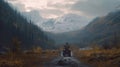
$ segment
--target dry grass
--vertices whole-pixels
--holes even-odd
[[[18,54],[10,53],[4,55],[0,55],[0,67],[43,67],[45,63],[49,62],[50,61],[54,58],[59,56],[60,55],[60,51],[58,50],[47,50],[43,51],[35,53],[34,52],[28,53],[22,53]],[[93,67],[120,67],[120,49],[115,49],[115,48],[107,50],[103,49],[98,49],[84,50],[80,50],[75,48],[75,49],[73,48],[72,50],[75,57],[76,57],[82,62],[92,66]]]
[[[46,53],[34,53],[24,54],[26,53],[19,54],[15,54],[11,53],[4,55],[0,55],[0,67],[43,67],[43,64],[49,61],[53,58],[57,56],[58,55],[56,51],[52,52],[54,51],[46,50],[48,51],[43,51]]]
[[[85,50],[80,50],[76,55],[79,60],[94,67],[120,67],[120,49],[116,49],[115,48],[107,50],[103,49],[99,49]]]

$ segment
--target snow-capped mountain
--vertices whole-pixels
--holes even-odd
[[[89,19],[85,17],[79,15],[73,14],[67,14],[62,16],[55,19],[46,19],[41,17],[39,13],[40,12],[34,11],[30,11],[32,12],[23,13],[28,19],[32,19],[30,20],[34,22],[34,24],[35,24],[42,28],[44,31],[52,32],[57,33],[67,32],[81,29],[83,27],[88,24],[88,21]]]
[[[88,19],[84,17],[78,16],[80,15],[72,14],[69,14],[65,15],[56,19],[50,19],[45,22],[42,23],[43,29],[47,31],[58,33],[72,31],[80,29],[86,25],[88,24]]]

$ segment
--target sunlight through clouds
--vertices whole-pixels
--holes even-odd
[[[76,3],[77,0],[9,0],[9,2],[16,6],[16,5],[21,4],[23,4],[25,7],[24,6],[25,10],[21,10],[21,11],[25,11],[28,12],[34,10],[39,10],[43,13],[41,13],[42,17],[47,18],[56,18],[63,15],[67,13],[69,13],[71,6]],[[60,14],[54,13],[53,12],[54,10],[60,12]],[[17,8],[19,8],[18,6]]]
[[[45,18],[56,18],[64,15],[70,13],[75,13],[75,15],[77,11],[78,15],[89,17],[93,18],[94,17],[104,15],[115,9],[115,7],[119,5],[120,1],[120,0],[5,0],[8,1],[14,5],[15,6],[17,6],[17,9],[21,10],[19,11],[24,11],[29,12],[33,10],[37,10],[40,11],[42,17]],[[25,7],[20,7],[23,5]]]

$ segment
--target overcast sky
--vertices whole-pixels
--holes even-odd
[[[54,18],[64,15],[64,14],[73,13],[77,14],[82,16],[91,17],[91,18],[97,16],[101,16],[107,14],[107,13],[112,11],[115,10],[118,5],[120,5],[120,0],[6,0],[8,1],[14,5],[15,7],[21,11],[26,11],[28,12],[33,10],[37,10],[39,11],[41,16],[45,18]]]
[[[52,31],[56,32],[57,31],[59,32],[64,31],[62,32],[68,31],[77,30],[77,28],[79,29],[83,27],[89,23],[90,21],[96,17],[101,16],[103,16],[109,13],[110,12],[117,10],[120,6],[120,0],[5,0],[8,2],[16,9],[31,19],[36,24],[42,28],[46,31]],[[54,21],[51,21],[47,22],[45,21],[50,19],[54,19],[56,20],[55,23]],[[63,17],[65,19],[69,19],[66,21],[61,21],[63,20],[59,17]],[[45,22],[48,25],[46,26],[45,27]],[[73,22],[71,24],[71,18]],[[55,24],[58,22],[56,22],[57,21],[59,21],[58,24]],[[49,29],[52,28],[54,28],[54,30]],[[70,16],[72,17],[67,17]],[[76,25],[75,23],[76,21]],[[67,22],[68,21],[70,22]],[[69,29],[71,30],[68,30]]]

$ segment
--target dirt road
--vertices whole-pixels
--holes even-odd
[[[88,66],[84,64],[83,64],[75,58],[73,57],[60,57],[56,58],[49,62],[44,63],[44,67],[90,67]]]

